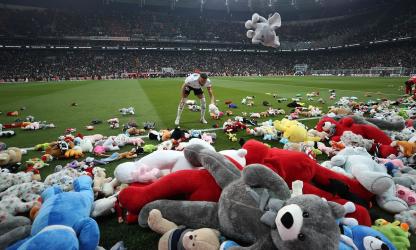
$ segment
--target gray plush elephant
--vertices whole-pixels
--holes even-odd
[[[344,207],[336,203],[326,201],[314,195],[303,195],[291,197],[290,191],[284,180],[267,167],[259,164],[248,165],[241,173],[223,156],[215,152],[201,148],[198,144],[185,148],[185,155],[189,161],[205,167],[212,175],[223,190],[218,203],[214,202],[194,201],[159,200],[147,204],[141,211],[139,215],[139,224],[143,227],[147,227],[149,212],[153,209],[159,209],[165,218],[179,225],[184,225],[190,228],[199,228],[206,227],[219,230],[226,237],[237,241],[246,247],[233,247],[230,249],[278,249],[282,250],[289,249],[293,250],[302,249],[338,249],[340,234],[336,219],[343,217],[345,213]]]
[[[246,21],[245,26],[248,30],[246,36],[252,39],[252,44],[261,44],[265,46],[272,47],[276,47],[280,46],[279,37],[275,34],[275,29],[281,27],[281,18],[278,13],[274,13],[269,19],[265,19],[265,18],[256,13],[252,15],[251,20]]]

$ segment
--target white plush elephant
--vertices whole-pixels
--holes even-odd
[[[385,166],[377,163],[365,149],[361,147],[347,147],[342,150],[335,156],[331,159],[330,164],[333,170],[339,172],[343,173],[349,177],[357,179],[363,187],[376,195],[376,200],[379,206],[386,211],[393,213],[398,213],[408,209],[407,203],[395,196],[395,186],[392,177],[388,174]]]
[[[247,33],[247,37],[252,39],[252,44],[262,44],[262,45],[275,48],[280,46],[279,37],[275,34],[275,29],[281,27],[281,17],[279,13],[274,13],[269,19],[265,19],[265,18],[256,13],[253,15],[251,20],[246,21],[245,26],[248,30]]]

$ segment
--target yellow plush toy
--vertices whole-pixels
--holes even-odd
[[[158,209],[153,209],[149,214],[148,220],[148,224],[151,229],[159,234],[163,234],[159,241],[158,250],[167,250],[172,248],[169,246],[175,245],[182,244],[184,250],[218,250],[220,247],[220,241],[219,239],[220,235],[219,231],[213,229],[207,228],[203,228],[194,230],[186,229],[183,227],[179,227],[174,223],[163,218],[161,213]],[[177,235],[178,233],[181,237],[170,237],[174,234]],[[175,240],[178,242],[171,242]]]
[[[302,125],[295,125],[287,128],[282,136],[288,139],[288,141],[292,142],[296,142],[296,143],[300,142],[313,141],[319,141],[322,139],[319,137],[309,137],[306,128]]]

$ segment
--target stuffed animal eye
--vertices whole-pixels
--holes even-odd
[[[298,235],[298,240],[303,241],[305,240],[305,235],[301,233],[299,234]]]
[[[378,236],[374,237],[380,240],[382,239]]]
[[[303,212],[302,216],[305,218],[308,218],[309,217],[309,213],[307,212]]]

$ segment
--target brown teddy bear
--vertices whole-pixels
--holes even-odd
[[[0,166],[3,166],[15,164],[21,162],[22,156],[22,152],[19,148],[13,147],[11,147],[8,149],[0,152]]]
[[[161,213],[158,209],[154,209],[149,212],[148,223],[149,227],[154,231],[160,234],[163,234],[159,241],[158,250],[165,250],[172,249],[171,246],[176,246],[183,245],[177,249],[193,250],[191,249],[206,250],[218,250],[221,244],[219,239],[220,235],[219,231],[213,229],[207,228],[196,229],[196,230],[187,229],[182,226],[178,226],[174,223],[163,218]],[[179,233],[180,237],[171,237],[174,235],[178,235]],[[174,243],[174,238],[176,240]]]

